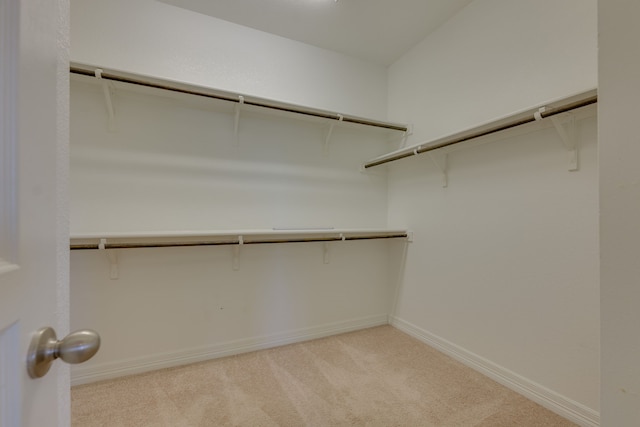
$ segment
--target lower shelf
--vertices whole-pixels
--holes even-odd
[[[410,238],[410,234],[407,230],[397,229],[289,229],[275,229],[271,230],[235,230],[213,231],[186,231],[147,233],[98,233],[71,235],[70,249],[75,250],[140,248],[157,247],[206,246],[256,244],[287,243],[322,242],[383,239]]]

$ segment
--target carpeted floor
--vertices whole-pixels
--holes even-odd
[[[302,343],[235,356],[72,388],[72,426],[77,427],[105,426],[112,427],[135,426],[181,427],[204,426],[482,426],[490,427],[511,426],[574,426],[570,422],[390,326],[383,326]]]

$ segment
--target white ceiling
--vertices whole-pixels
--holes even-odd
[[[242,25],[377,63],[389,65],[473,0],[261,0],[159,0],[166,3]]]

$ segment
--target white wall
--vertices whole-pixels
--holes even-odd
[[[441,188],[441,176],[426,154],[390,165],[389,188],[389,225],[408,227],[416,233],[409,251],[404,281],[398,300],[395,324],[451,352],[567,416],[577,414],[573,419],[591,426],[597,422],[599,405],[599,298],[596,121],[593,117],[579,120],[580,171],[567,172],[567,154],[555,130],[539,123],[503,138],[489,138],[490,143],[471,146],[449,154],[449,187]],[[415,123],[414,143],[453,133],[548,101],[597,87],[596,2],[580,0],[544,1],[476,0],[389,68],[389,117]]]
[[[78,62],[195,84],[349,114],[382,119],[386,117],[386,67],[369,63],[343,55],[151,0],[71,0],[71,60]]]
[[[389,71],[389,119],[407,121],[415,124],[415,133],[409,142],[415,143],[454,133],[557,98],[595,88],[597,84],[597,61],[596,0],[549,0],[535,1],[475,0],[452,19],[393,64]]]
[[[640,424],[640,371],[637,364],[640,359],[640,337],[638,333],[640,290],[638,283],[640,268],[638,257],[640,250],[640,229],[637,224],[640,213],[640,170],[637,165],[640,154],[640,142],[637,129],[637,103],[640,96],[640,49],[637,43],[640,33],[636,18],[640,15],[640,3],[625,1],[599,2],[599,138],[601,274],[602,348],[602,426],[631,426]]]
[[[113,98],[116,111],[114,130],[108,131],[102,88],[90,78],[73,78],[71,86],[71,233],[294,228],[386,228],[387,184],[384,172],[360,173],[361,161],[387,150],[387,132],[337,125],[325,153],[326,123],[242,110],[238,142],[234,136],[234,109],[225,103],[180,96],[170,98],[116,87]],[[102,335],[104,345],[95,359],[73,369],[74,384],[281,344],[386,323],[391,295],[388,241],[330,243],[330,263],[324,264],[323,243],[245,245],[240,252],[240,271],[233,271],[233,247],[168,248],[118,250],[119,280],[110,280],[108,259],[99,251],[71,251],[71,327],[96,329]]]
[[[179,230],[300,228],[328,227],[339,228],[373,228],[386,226],[386,174],[379,171],[365,174],[358,172],[362,161],[387,150],[387,132],[353,127],[336,126],[326,153],[324,149],[327,123],[250,112],[247,108],[241,113],[238,140],[234,136],[234,111],[231,103],[194,100],[183,97],[177,99],[116,89],[113,97],[116,110],[115,131],[109,132],[101,86],[74,80],[72,111],[72,178],[71,223],[72,233]]]
[[[326,154],[323,149],[328,124],[255,113],[244,107],[241,115],[238,144],[235,140],[233,105],[178,97],[171,99],[115,88],[115,130],[109,133],[101,87],[72,80],[71,115],[71,233],[300,227],[375,228],[387,226],[387,187],[385,171],[359,172],[361,162],[389,150],[387,133],[337,125]],[[248,245],[241,251],[239,272],[232,269],[232,247],[119,250],[120,279],[109,280],[107,259],[99,252],[71,252],[72,327],[94,328],[102,334],[104,346],[94,359],[73,369],[74,382],[78,383],[386,323],[390,300],[389,241],[331,243],[330,264],[323,263],[323,244]],[[386,116],[386,68],[149,0],[124,1],[73,0],[72,4],[71,55],[73,61],[187,82],[351,114],[378,117]]]
[[[566,153],[554,131],[540,124],[528,133],[449,154],[449,188],[440,188],[440,177],[425,155],[390,166],[388,224],[415,230],[395,313],[397,325],[456,351],[535,394],[587,423],[598,418],[598,259],[595,119],[580,120],[580,172],[566,172]],[[117,94],[117,133],[108,134],[98,89],[74,92],[72,103],[72,231],[172,228],[273,227],[278,219],[318,226],[381,226],[387,222],[384,168],[367,175],[354,174],[353,165],[384,151],[385,145],[343,130],[335,138],[349,144],[332,146],[329,157],[322,157],[323,127],[250,117],[242,122],[240,147],[232,147],[232,113],[172,106]],[[107,260],[95,253],[72,253],[72,323],[105,331],[105,352],[76,373],[102,372],[111,375],[140,361],[154,366],[278,342],[378,321],[385,316],[401,245],[371,242],[337,248],[330,265],[321,264],[321,248],[312,244],[251,248],[242,256],[240,272],[231,272],[231,249],[145,250],[122,254],[120,281],[107,281]],[[542,1],[477,0],[389,68],[389,118],[416,124],[411,143],[451,133],[518,110],[597,86],[595,0]],[[348,113],[385,117],[385,69],[148,0],[102,2],[85,0],[72,3],[72,60],[189,82]],[[177,340],[161,343],[164,328]],[[146,333],[154,337],[147,344],[134,341]],[[128,113],[146,111],[138,122]],[[196,204],[198,209],[182,209],[183,203]],[[180,117],[182,125],[169,124],[172,117]],[[157,123],[151,134],[143,123]],[[303,198],[308,189],[315,197]],[[142,194],[149,203],[138,203]]]
[[[102,349],[92,360],[72,368],[72,381],[77,384],[243,352],[387,323],[389,292],[387,276],[388,241],[357,242],[331,243],[331,263],[323,264],[323,243],[247,245],[241,250],[239,271],[232,270],[232,247],[215,247],[118,250],[120,279],[109,280],[109,266],[104,255],[94,251],[71,251],[71,284],[72,326],[93,328],[101,333]]]

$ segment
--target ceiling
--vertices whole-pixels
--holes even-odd
[[[256,29],[377,63],[389,65],[473,0],[199,0],[160,0],[162,2]]]

